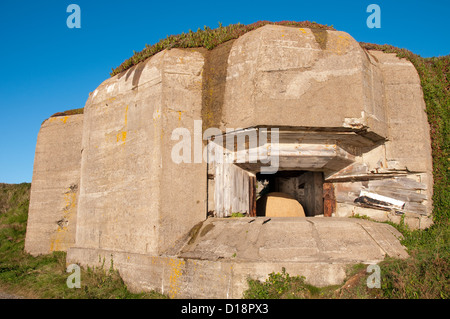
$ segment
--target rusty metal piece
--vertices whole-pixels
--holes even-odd
[[[324,216],[327,217],[331,217],[334,212],[335,214],[336,208],[336,200],[333,183],[324,183],[323,186],[324,209]]]

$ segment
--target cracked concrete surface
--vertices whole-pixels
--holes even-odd
[[[225,259],[231,259],[237,261],[264,261],[315,262],[375,263],[382,260],[387,256],[405,259],[408,255],[405,249],[399,242],[401,235],[396,229],[389,225],[360,219],[311,217],[303,218],[272,218],[262,218],[230,218],[226,219],[212,218],[206,220],[195,239],[181,249],[178,257],[187,258],[212,260]]]

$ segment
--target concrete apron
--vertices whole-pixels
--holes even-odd
[[[112,266],[117,269],[130,290],[136,291],[156,290],[173,298],[241,298],[243,293],[247,288],[247,278],[265,280],[270,272],[281,272],[283,266],[288,274],[305,276],[308,283],[317,286],[337,285],[342,283],[345,278],[347,266],[358,263],[374,264],[381,261],[387,256],[406,259],[409,255],[399,241],[401,234],[390,225],[359,219],[311,217],[303,218],[259,218],[210,218],[193,228],[189,235],[180,240],[178,247],[166,255],[155,256],[98,249],[91,249],[75,247],[69,249],[67,259],[68,264],[83,261],[82,266],[103,266],[105,270]]]

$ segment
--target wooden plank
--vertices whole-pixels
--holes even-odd
[[[411,202],[407,202],[403,210],[407,212],[420,214],[421,215],[427,215],[427,209],[425,205],[417,203]]]
[[[409,178],[402,177],[400,178],[390,179],[376,180],[370,181],[370,184],[374,186],[379,186],[392,188],[396,189],[417,190],[426,190],[427,188],[425,184],[417,182]]]
[[[249,173],[241,168],[231,163],[216,163],[215,178],[215,217],[227,217],[236,212],[245,213],[249,213],[250,206],[249,199]]]
[[[323,188],[323,184],[324,182],[323,177],[323,173],[321,172],[313,172],[313,207],[314,215],[319,215],[324,214],[324,207]]]
[[[249,201],[250,206],[249,208],[250,216],[255,217],[256,217],[256,176],[249,176],[249,192],[250,196]]]
[[[384,187],[370,187],[369,186],[368,191],[373,192],[378,194],[407,202],[419,202],[419,203],[427,199],[427,195],[426,194],[416,193],[416,192],[412,190],[396,189],[391,189]]]
[[[219,163],[217,163],[215,167],[215,188],[214,193],[215,207],[215,211],[216,217],[222,217],[223,211],[223,196],[222,198],[223,192],[222,194],[223,186],[223,165]]]

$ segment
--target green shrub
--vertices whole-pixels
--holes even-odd
[[[247,280],[248,284],[248,288],[244,293],[244,298],[249,299],[303,299],[311,297],[311,292],[316,290],[316,288],[305,283],[305,277],[301,276],[290,276],[283,268],[281,273],[271,273],[265,282],[261,282],[257,280],[249,279]]]

